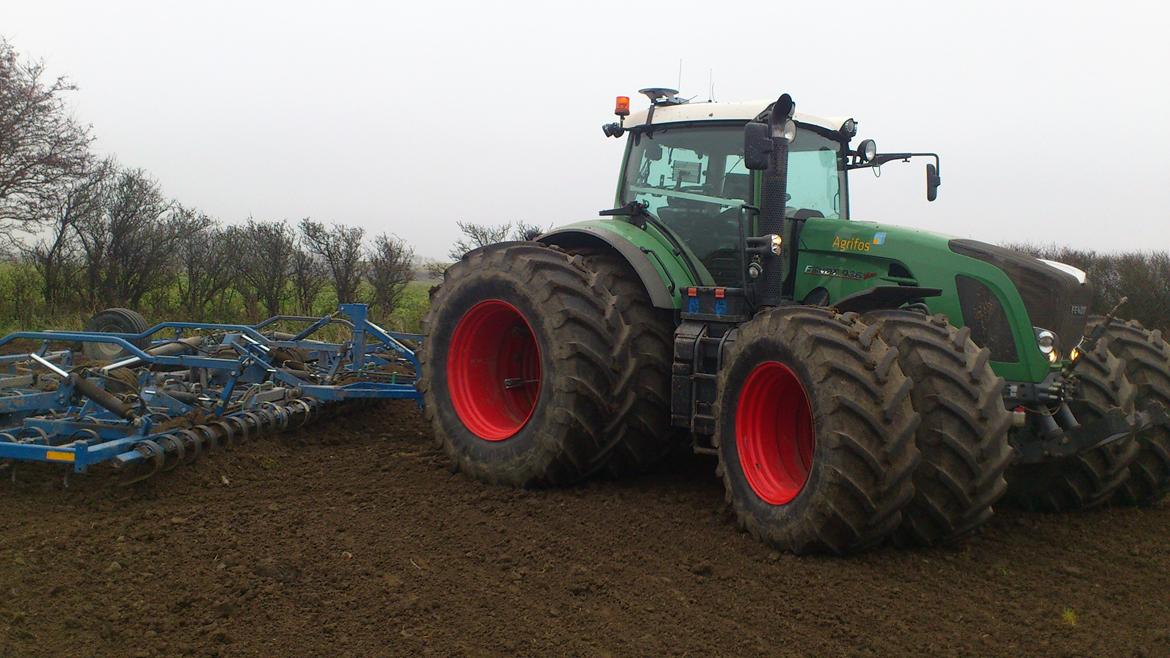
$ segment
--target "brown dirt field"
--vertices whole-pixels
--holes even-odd
[[[250,444],[130,488],[117,488],[110,474],[71,477],[63,489],[61,471],[22,465],[0,483],[0,656],[555,655],[1170,655],[1170,506],[1053,516],[1002,511],[983,533],[958,549],[880,550],[852,558],[801,558],[778,554],[734,530],[709,460],[682,454],[656,475],[558,490],[524,491],[486,486],[452,473],[411,404],[398,403],[356,413],[293,435]]]

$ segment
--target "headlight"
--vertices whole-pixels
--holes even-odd
[[[1040,350],[1048,359],[1052,363],[1057,363],[1060,359],[1060,355],[1057,348],[1058,344],[1058,340],[1056,334],[1049,330],[1037,327],[1034,327],[1037,343]]]

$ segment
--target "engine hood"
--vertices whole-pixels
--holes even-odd
[[[955,253],[986,262],[1003,271],[1017,288],[1033,326],[1054,331],[1059,339],[1059,349],[1065,354],[1081,339],[1087,322],[1092,291],[1091,285],[1080,270],[1063,264],[1039,259],[1005,248],[972,240],[952,239],[948,243],[950,249]]]

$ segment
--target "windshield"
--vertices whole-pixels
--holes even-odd
[[[741,125],[698,127],[691,125],[655,127],[652,133],[634,133],[621,186],[619,205],[638,201],[675,232],[721,285],[733,285],[741,279],[738,245],[740,206],[755,203],[752,176],[743,163],[743,129]],[[800,217],[843,218],[842,188],[845,172],[839,165],[839,144],[808,129],[800,129],[790,151],[788,179],[788,214]],[[753,227],[746,227],[749,234],[754,234]]]

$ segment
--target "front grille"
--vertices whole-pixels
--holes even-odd
[[[1000,301],[985,284],[969,276],[957,275],[956,282],[964,325],[971,330],[971,338],[977,345],[989,348],[993,361],[1014,362],[1018,360],[1016,345],[1007,315]]]
[[[949,244],[953,252],[989,263],[1003,271],[1017,288],[1033,326],[1052,330],[1059,337],[1061,351],[1066,351],[1079,341],[1084,332],[1092,290],[1090,283],[1082,284],[1072,275],[1049,266],[1032,257],[1000,247],[970,240],[952,240]],[[964,306],[964,318],[967,312]]]

